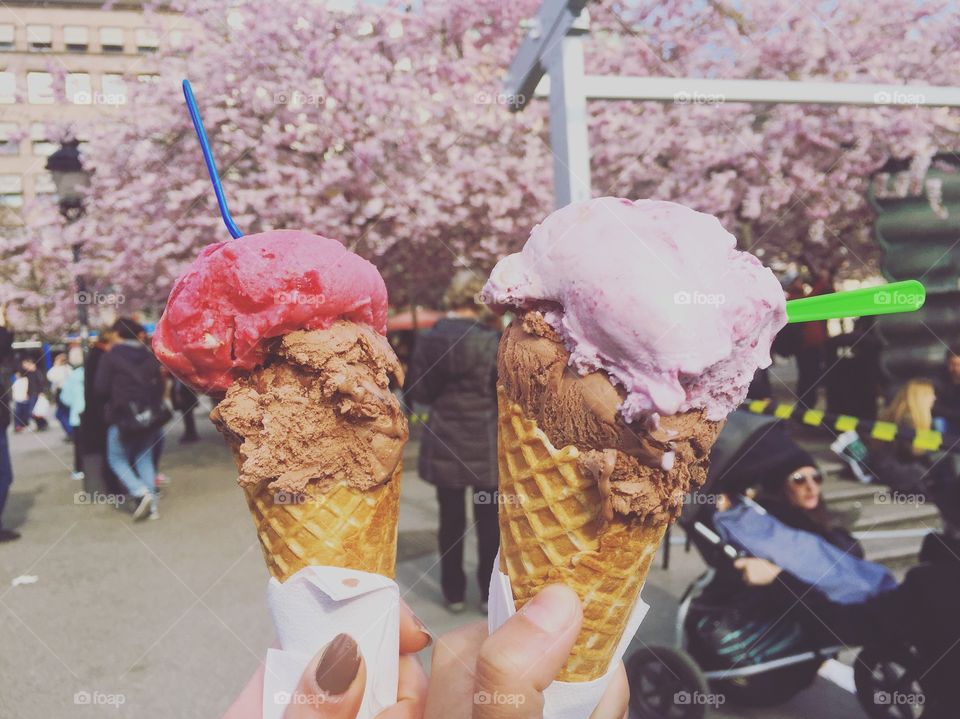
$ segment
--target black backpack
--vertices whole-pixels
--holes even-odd
[[[125,373],[145,389],[142,397],[117,403],[114,407],[112,415],[113,424],[117,426],[122,438],[130,440],[139,439],[160,428],[173,417],[162,398],[162,377],[156,364],[152,357],[137,366],[118,354],[112,354],[111,361],[119,370]]]

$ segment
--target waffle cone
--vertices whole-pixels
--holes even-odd
[[[538,425],[499,388],[498,452],[501,501],[500,512],[500,569],[510,578],[515,604],[518,610],[547,584],[563,583],[576,591],[584,605],[584,622],[573,649],[557,680],[567,682],[587,682],[606,674],[667,525],[646,525],[639,519],[616,515],[612,521],[604,522],[601,515],[602,498],[595,479],[581,471],[579,449],[572,445],[556,449]]]
[[[246,496],[267,566],[272,576],[282,582],[306,566],[332,566],[356,569],[394,578],[395,570],[401,469],[398,465],[392,480],[367,491],[360,491],[341,481],[323,492],[309,488],[306,493],[294,495],[269,489],[265,483],[246,490]]]

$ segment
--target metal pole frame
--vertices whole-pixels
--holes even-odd
[[[549,97],[551,148],[554,155],[554,183],[557,208],[590,197],[590,177],[586,103],[588,99],[654,101],[682,104],[714,104],[735,102],[873,106],[960,107],[960,88],[914,85],[687,78],[584,75],[583,69],[583,37],[589,30],[589,15],[584,10],[588,0],[544,0],[508,70],[504,85],[511,111],[522,111],[532,97]]]

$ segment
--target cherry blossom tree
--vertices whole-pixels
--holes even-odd
[[[466,265],[485,273],[499,256],[520,247],[533,225],[552,209],[552,171],[546,102],[535,100],[521,113],[509,113],[500,89],[504,73],[524,32],[522,20],[535,14],[538,0],[426,0],[413,4],[343,4],[211,0],[184,4],[190,39],[178,48],[163,44],[158,82],[137,84],[133,78],[119,120],[85,128],[84,161],[93,172],[85,217],[71,230],[83,244],[81,269],[91,284],[125,295],[128,309],[161,307],[174,279],[205,244],[230,238],[223,228],[178,85],[183,76],[192,80],[237,225],[245,232],[294,227],[337,238],[380,265],[395,305],[436,302],[455,267]],[[876,250],[870,239],[871,213],[865,194],[869,182],[892,158],[911,162],[902,191],[919,191],[934,152],[954,149],[959,128],[956,112],[924,106],[922,97],[868,107],[767,106],[683,96],[672,103],[590,101],[589,120],[594,194],[672,199],[715,214],[751,249],[771,263],[797,258],[802,251],[845,255],[850,275],[876,272]],[[861,4],[660,0],[590,2],[592,23],[586,49],[588,73],[956,85],[960,46],[955,44],[960,8],[941,0],[919,3],[879,0],[867,9]],[[37,304],[57,301],[24,285],[18,290]]]

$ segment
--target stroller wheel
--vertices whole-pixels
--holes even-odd
[[[870,719],[918,719],[923,716],[925,704],[925,693],[915,670],[915,662],[910,652],[883,651],[878,648],[866,647],[860,652],[854,665],[854,676],[858,699]]]
[[[630,707],[639,719],[704,719],[710,697],[708,684],[694,660],[683,650],[666,647],[654,647],[648,646],[639,650],[629,657],[625,664],[630,690]]]

